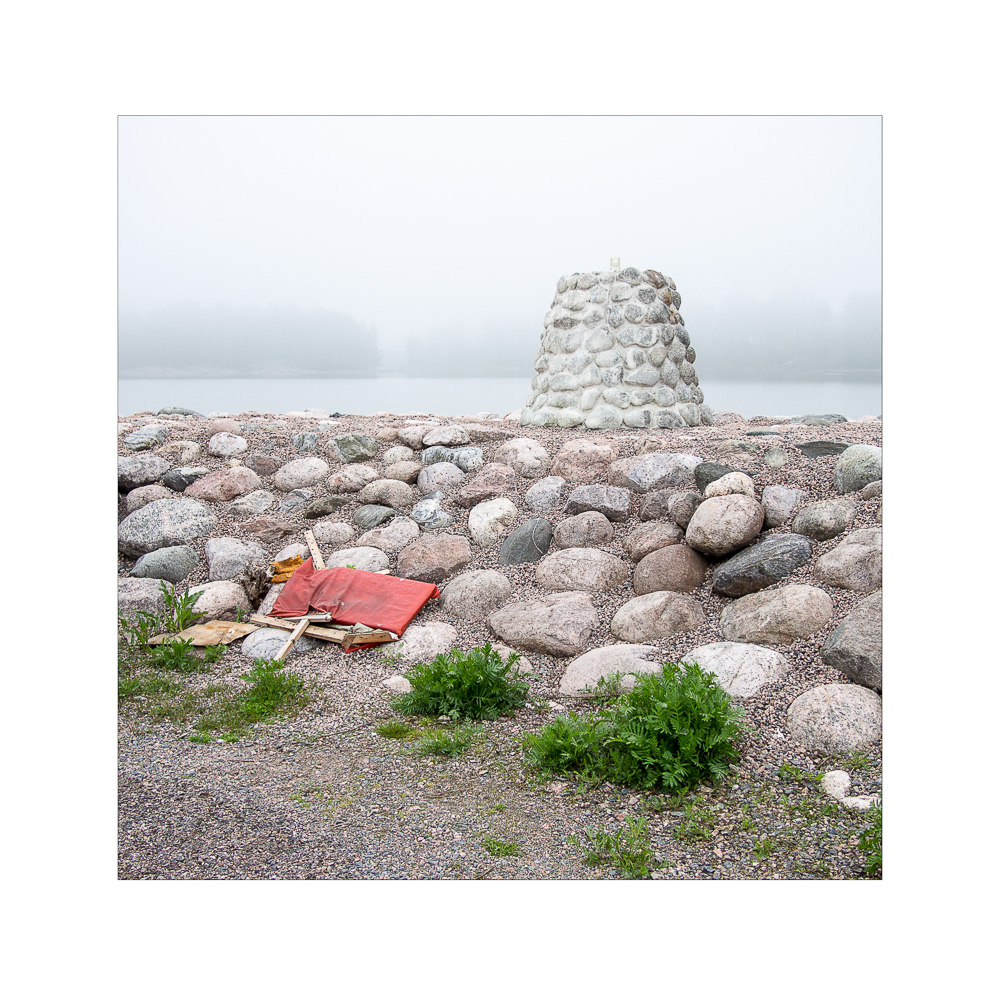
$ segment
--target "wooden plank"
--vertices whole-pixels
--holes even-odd
[[[305,533],[305,539],[312,555],[314,569],[319,570],[325,570],[325,565],[323,557],[311,528],[308,528]]]
[[[299,620],[292,631],[288,639],[274,656],[274,660],[281,660],[290,652],[293,647],[295,642],[299,639],[310,624],[309,618],[306,617]]]
[[[388,631],[375,630],[370,633],[351,633],[341,630],[337,630],[309,624],[304,631],[303,635],[348,646],[359,643],[376,643],[387,642],[397,639],[394,635]],[[294,630],[298,622],[255,614],[250,617],[250,621],[259,625],[271,628],[287,630]]]
[[[249,623],[240,623],[233,621],[213,620],[205,623],[193,625],[179,632],[166,633],[150,638],[149,643],[155,645],[180,640],[189,640],[193,646],[205,646],[230,643],[255,631],[258,627]]]

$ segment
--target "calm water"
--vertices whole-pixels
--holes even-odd
[[[505,414],[521,407],[529,392],[529,380],[513,378],[480,379],[384,378],[366,379],[119,379],[118,412],[122,415],[172,406],[189,408],[202,413],[218,412],[237,413],[252,410],[263,413],[279,413],[316,407],[325,411],[364,415],[382,411],[452,415],[471,415],[484,412]],[[881,414],[881,385],[877,382],[701,382],[709,407],[751,416],[794,416],[817,413],[839,413],[850,418]]]

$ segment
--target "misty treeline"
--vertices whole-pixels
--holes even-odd
[[[531,377],[541,338],[541,316],[536,327],[516,327],[469,332],[450,327],[410,336],[402,347],[379,350],[376,326],[342,313],[289,306],[243,307],[176,304],[154,308],[146,313],[123,309],[119,313],[119,374],[123,377],[335,377],[390,375],[429,377]],[[825,300],[794,295],[767,300],[736,298],[685,305],[686,325],[697,355],[696,368],[701,381],[736,379],[817,380],[836,377],[875,380],[881,373],[881,303],[879,293],[850,296],[836,313]]]
[[[207,307],[189,302],[154,307],[146,313],[124,308],[119,311],[119,374],[125,377],[157,377],[164,375],[184,377],[274,377],[293,376],[340,377],[377,374],[380,357],[376,328],[349,315],[328,310],[275,305],[235,307],[223,304]]]
[[[850,295],[836,314],[826,301],[799,295],[765,301],[753,299],[728,299],[717,305],[700,308],[687,324],[697,356],[695,365],[701,380],[762,379],[812,380],[833,377],[877,379],[881,372],[881,299],[878,293]]]

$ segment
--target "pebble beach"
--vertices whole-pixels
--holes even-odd
[[[237,740],[195,741],[194,718],[168,719],[139,697],[118,706],[119,878],[127,879],[594,879],[618,877],[614,865],[584,862],[588,831],[614,832],[641,816],[655,861],[651,879],[863,879],[866,857],[857,844],[864,810],[822,790],[817,779],[829,771],[847,771],[850,796],[878,797],[883,790],[879,733],[848,749],[815,745],[789,727],[789,708],[808,691],[859,683],[823,656],[831,635],[882,586],[878,583],[836,579],[821,558],[881,530],[881,484],[838,491],[834,472],[846,447],[882,448],[882,419],[816,415],[784,420],[716,412],[710,425],[665,430],[564,428],[521,425],[519,414],[448,417],[416,412],[360,417],[313,409],[287,413],[198,413],[169,409],[119,417],[119,608],[127,615],[155,607],[160,577],[147,577],[165,548],[187,546],[189,566],[173,587],[215,586],[202,597],[222,620],[250,614],[235,580],[245,561],[271,562],[306,550],[310,530],[327,562],[435,581],[443,595],[426,603],[399,642],[346,654],[338,645],[304,637],[285,661],[309,686],[310,700],[294,717],[256,726]],[[695,649],[728,641],[726,609],[756,593],[720,594],[712,576],[736,554],[761,538],[802,532],[796,513],[834,500],[853,504],[834,534],[811,536],[806,559],[765,586],[768,593],[805,585],[829,597],[829,617],[772,648],[785,660],[780,674],[737,699],[747,729],[731,776],[673,803],[654,793],[534,774],[525,762],[520,739],[564,711],[593,712],[594,700],[568,688],[567,671],[584,653],[629,645],[636,661],[675,664]],[[732,551],[704,552],[705,577],[679,595],[697,618],[665,634],[628,642],[612,632],[623,606],[648,594],[638,587],[646,534],[649,553],[690,543],[669,496],[690,493],[690,505],[714,501],[694,476],[695,463],[713,463],[750,479],[751,496],[723,492],[713,498],[763,500],[768,487],[800,491],[795,508]],[[532,680],[528,707],[476,727],[473,745],[455,757],[421,756],[412,741],[378,736],[377,727],[396,716],[391,706],[411,665],[487,642],[515,651]],[[562,654],[499,639],[500,611],[565,593],[589,597],[592,613],[585,642]],[[239,690],[255,656],[237,639],[210,669],[178,676],[182,691],[205,702]],[[522,526],[544,519],[554,536],[540,558],[511,563],[507,540]],[[138,520],[166,503],[190,505],[198,529],[176,538]],[[413,547],[448,535],[466,543],[468,557],[433,559],[420,573]],[[495,573],[487,605],[477,611],[474,592],[448,600],[448,584],[478,572]],[[571,497],[581,486],[624,491],[623,511],[584,508]],[[652,481],[644,471],[675,454],[677,470]],[[569,525],[587,513],[602,515],[592,528]],[[861,687],[881,705],[880,655],[878,685]]]

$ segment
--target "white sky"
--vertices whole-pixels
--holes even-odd
[[[539,330],[560,274],[606,268],[614,254],[626,265],[655,268],[676,279],[695,340],[698,310],[732,296],[808,295],[828,300],[835,311],[848,294],[880,291],[881,239],[881,119],[875,116],[399,117],[332,116],[158,117],[122,116],[119,121],[119,289],[121,305],[140,309],[171,302],[286,304],[334,309],[376,323],[381,344],[429,330]]]

